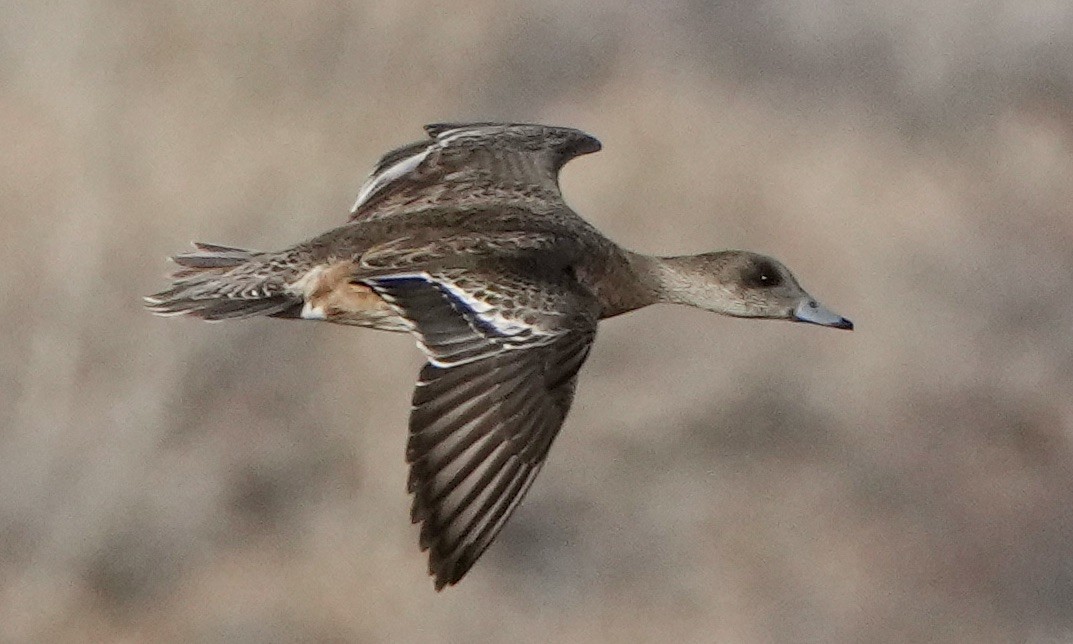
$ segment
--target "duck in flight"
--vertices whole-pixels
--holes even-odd
[[[576,129],[526,124],[475,123],[427,125],[428,139],[386,153],[362,188],[346,224],[279,252],[265,252],[199,243],[194,251],[176,256],[170,287],[144,299],[152,313],[220,320],[262,316],[323,321],[411,333],[427,358],[414,392],[406,452],[414,523],[420,523],[420,548],[429,551],[429,570],[437,590],[459,581],[493,541],[536,477],[571,405],[579,371],[592,346],[599,320],[658,303],[684,304],[734,317],[790,320],[849,330],[853,323],[816,302],[780,261],[748,251],[727,250],[689,256],[659,257],[629,251],[612,242],[567,206],[558,187],[559,170],[571,159],[601,149],[596,138]]]

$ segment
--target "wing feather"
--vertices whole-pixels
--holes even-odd
[[[558,173],[564,164],[577,156],[598,151],[602,145],[594,137],[573,128],[526,124],[472,123],[468,124],[436,124],[425,126],[430,140],[410,144],[390,152],[381,159],[361,189],[352,208],[351,221],[378,219],[439,204],[472,205],[490,201],[499,203],[538,199],[557,206],[563,203],[558,183]]]
[[[407,453],[411,464],[410,488],[414,494],[413,519],[422,522],[421,545],[430,549],[430,567],[438,588],[456,582],[488,547],[536,476],[567,413],[576,383],[576,375],[591,343],[592,333],[577,333],[585,339],[569,334],[551,344],[509,352],[446,369],[427,364],[422,373],[421,404],[415,404]],[[495,373],[500,378],[455,378],[461,371],[463,376]],[[426,406],[434,407],[439,413],[427,413]],[[458,394],[459,388],[465,389],[465,397]],[[439,405],[442,398],[452,402]],[[424,392],[440,392],[439,397]]]
[[[469,282],[442,275],[410,273],[404,276],[383,276],[365,280],[410,323],[430,361],[423,367],[414,394],[406,456],[411,468],[407,489],[414,495],[411,518],[421,524],[419,544],[429,551],[429,568],[438,589],[458,581],[490,545],[533,482],[569,410],[579,370],[594,339],[598,311],[591,295],[561,274],[555,283],[525,282],[533,305],[524,310],[503,309],[486,293],[471,290],[471,283],[519,284],[517,276],[478,276]]]

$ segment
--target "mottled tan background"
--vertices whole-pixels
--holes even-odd
[[[1073,5],[1064,0],[838,2],[673,0],[513,2],[139,2],[97,0],[0,5],[0,533],[0,642],[338,642],[653,641],[692,642],[1059,641],[1073,636]],[[287,246],[341,222],[363,177],[380,152],[418,137],[425,121],[492,118],[576,125],[602,138],[605,151],[570,164],[562,179],[569,202],[627,247],[665,254],[744,246],[782,257],[813,293],[858,324],[853,334],[800,325],[732,320],[686,309],[654,308],[607,322],[583,377],[575,408],[528,500],[462,585],[435,594],[408,517],[403,450],[410,389],[421,359],[406,336],[264,319],[216,325],[146,315],[138,298],[164,285],[165,257],[195,240],[268,248]]]

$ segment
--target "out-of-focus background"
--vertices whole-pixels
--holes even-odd
[[[621,641],[730,642],[1059,641],[1073,636],[1073,5],[1062,0],[839,2],[674,0],[513,2],[8,2],[0,11],[0,471],[0,641],[368,642]],[[497,542],[459,586],[434,593],[408,512],[403,454],[409,398],[421,357],[407,337],[325,325],[259,319],[218,325],[148,316],[139,298],[164,286],[165,258],[195,240],[267,249],[285,247],[341,223],[364,176],[382,151],[421,137],[425,121],[519,119],[580,127],[603,139],[605,151],[569,164],[562,178],[568,202],[627,247],[666,255],[742,246],[784,259],[813,294],[858,324],[853,334],[800,325],[730,319],[664,306],[606,322],[582,378],[575,407],[535,487]]]

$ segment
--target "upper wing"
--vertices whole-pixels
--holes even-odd
[[[413,400],[407,456],[411,469],[408,486],[413,495],[412,520],[422,522],[420,547],[430,550],[430,569],[437,589],[458,581],[493,541],[535,478],[572,402],[577,372],[587,356],[595,334],[597,313],[591,299],[575,284],[543,289],[537,307],[519,311],[450,276],[415,275],[373,279],[368,283],[411,323],[430,362],[422,369]],[[507,288],[538,288],[542,285],[517,281]]]
[[[431,140],[414,143],[390,152],[383,157],[360,190],[351,212],[350,221],[384,218],[400,211],[449,202],[456,205],[524,199],[539,199],[558,205],[563,201],[558,185],[558,172],[571,158],[600,150],[601,145],[597,139],[576,129],[524,124],[475,123],[471,124],[433,124],[425,127]]]

